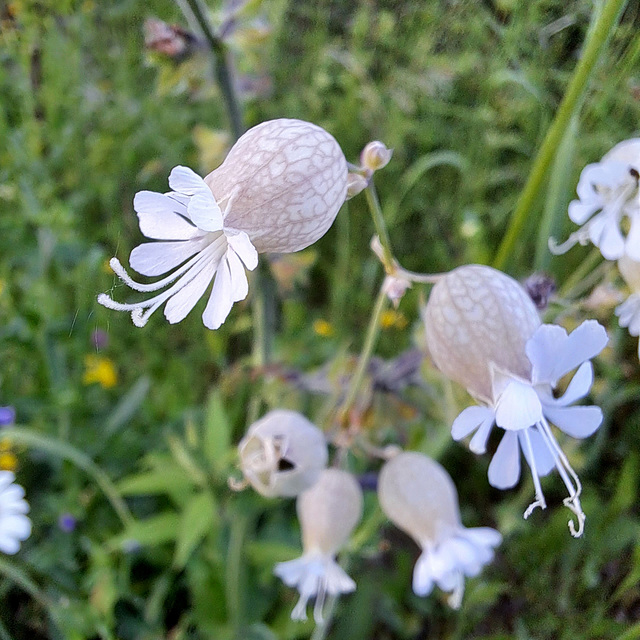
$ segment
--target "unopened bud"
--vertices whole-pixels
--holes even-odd
[[[371,171],[374,172],[383,168],[388,164],[393,154],[393,150],[387,148],[385,144],[379,141],[372,141],[367,144],[361,153],[361,158],[360,158],[362,167]]]

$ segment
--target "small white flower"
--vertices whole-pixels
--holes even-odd
[[[388,149],[382,141],[371,141],[362,150],[360,159],[362,167],[370,172],[374,172],[383,168],[389,163],[393,154],[393,149]]]
[[[635,261],[625,256],[618,261],[618,267],[621,274],[632,292],[624,302],[615,309],[615,313],[618,317],[620,326],[628,328],[629,334],[635,337],[640,336],[640,262]],[[638,351],[638,356],[640,360],[640,342],[639,340]]]
[[[155,283],[144,284],[134,281],[115,257],[109,262],[115,273],[132,289],[142,292],[164,291],[146,300],[134,303],[118,303],[105,293],[98,296],[98,302],[111,309],[129,311],[136,326],[144,326],[153,312],[166,303],[164,314],[170,323],[180,322],[191,311],[213,281],[211,293],[202,317],[206,328],[217,329],[224,322],[233,304],[247,297],[248,285],[245,269],[256,269],[259,252],[294,252],[309,246],[328,230],[345,199],[347,188],[347,165],[340,147],[330,134],[313,124],[296,120],[281,119],[263,123],[247,131],[236,143],[221,166],[203,179],[186,167],[174,167],[169,177],[170,192],[163,194],[147,191],[139,192],[133,201],[142,234],[158,242],[141,244],[131,252],[130,266],[144,276],[168,275]]]
[[[536,309],[524,290],[515,280],[489,267],[470,265],[456,269],[440,279],[433,289],[423,315],[428,346],[435,364],[450,378],[462,384],[483,406],[469,407],[452,424],[453,439],[460,440],[475,431],[469,447],[476,453],[484,453],[491,428],[496,424],[506,432],[489,467],[489,481],[493,486],[503,489],[514,486],[520,478],[520,448],[530,466],[536,492],[536,501],[524,512],[527,518],[536,506],[546,508],[539,479],[556,467],[570,494],[564,502],[576,515],[579,526],[569,523],[572,535],[581,535],[585,517],[580,505],[581,484],[550,429],[549,421],[572,437],[583,438],[592,434],[602,422],[602,412],[598,407],[568,406],[588,394],[593,380],[593,371],[589,360],[603,349],[608,340],[605,329],[594,320],[586,321],[569,335],[561,326],[541,325]],[[564,395],[556,400],[553,394],[559,379],[579,366]]]
[[[545,476],[556,467],[570,494],[563,502],[577,515],[578,527],[571,521],[568,526],[575,537],[582,535],[585,516],[580,505],[581,483],[549,427],[550,422],[574,438],[584,438],[593,434],[602,423],[602,412],[598,406],[569,406],[589,393],[593,380],[593,369],[589,360],[603,349],[608,340],[605,329],[596,321],[589,320],[584,322],[569,335],[564,328],[554,325],[541,325],[526,343],[526,354],[532,366],[530,377],[521,378],[491,365],[492,402],[486,407],[475,406],[465,409],[452,424],[452,435],[455,440],[461,440],[475,431],[469,447],[476,453],[484,453],[490,432],[494,424],[504,429],[505,433],[492,459],[489,469],[489,483],[499,489],[511,488],[518,482],[520,475],[520,450],[522,450],[531,470],[537,498],[526,511],[524,517],[528,517],[536,507],[547,508],[540,484],[540,477]],[[577,371],[563,395],[555,399],[553,392],[560,379],[577,367]]]
[[[347,541],[362,515],[362,492],[358,483],[352,475],[344,471],[332,468],[324,470],[315,484],[297,497],[297,511],[302,531],[303,553],[300,558],[277,564],[273,572],[288,585],[298,589],[300,598],[291,615],[292,619],[307,620],[306,609],[309,599],[315,596],[314,618],[317,623],[323,622],[322,612],[326,595],[336,595],[354,591],[357,585],[335,561],[335,555]]]
[[[493,548],[502,542],[499,531],[486,527],[466,529],[461,523],[456,489],[449,475],[439,464],[426,456],[415,452],[404,452],[394,457],[382,467],[378,482],[378,495],[381,508],[391,521],[411,536],[421,547],[422,553],[415,565],[413,577],[413,591],[419,596],[426,596],[432,591],[434,584],[446,592],[451,592],[448,601],[451,607],[459,609],[464,591],[464,578],[477,576],[484,565],[493,559]]]
[[[635,260],[640,260],[640,197],[638,189],[638,182],[640,167],[640,139],[631,139],[618,144],[597,163],[587,165],[582,172],[577,188],[578,200],[571,201],[568,212],[570,219],[577,224],[581,225],[581,229],[572,234],[566,242],[558,247],[552,239],[549,246],[553,253],[563,253],[577,243],[586,244],[590,241],[599,249],[606,260],[616,260],[626,255]],[[629,221],[629,228],[625,238],[622,232],[621,223],[625,216]]]
[[[24,497],[25,493],[23,488],[19,485],[14,483],[15,475],[9,471],[0,471],[0,551],[7,554],[14,554],[18,552],[21,542],[27,539],[31,533],[31,522],[25,514],[29,512],[29,506]]]
[[[321,430],[299,413],[288,410],[273,410],[252,425],[238,446],[241,468],[245,478],[259,493],[267,497],[288,497],[295,496],[308,489],[316,482],[327,463],[328,457],[326,440]]]

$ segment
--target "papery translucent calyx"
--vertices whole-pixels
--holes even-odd
[[[298,412],[286,410],[273,410],[252,425],[238,447],[240,466],[245,478],[257,492],[267,497],[289,497],[297,495],[313,486],[326,466],[328,458],[327,445],[323,432]]]
[[[235,143],[222,165],[206,176],[205,181],[218,202],[226,204],[225,225],[247,233],[258,252],[294,252],[309,246],[325,234],[333,222],[347,195],[347,164],[340,146],[328,132],[312,123],[291,119],[279,119],[265,122],[250,129]]]
[[[378,482],[378,495],[381,508],[394,524],[409,534],[423,549],[415,567],[413,577],[413,589],[417,596],[427,596],[435,584],[445,592],[450,592],[449,603],[454,609],[460,606],[464,589],[464,578],[476,576],[484,565],[493,559],[493,548],[501,542],[501,535],[491,528],[467,529],[461,524],[456,489],[449,475],[439,464],[426,456],[415,452],[407,452],[396,455],[382,467]]]
[[[298,496],[296,506],[302,532],[303,554],[299,559],[277,564],[273,571],[288,585],[297,588],[301,598],[291,614],[293,619],[306,619],[306,607],[310,598],[315,597],[314,617],[317,623],[322,621],[322,610],[326,594],[336,595],[353,591],[356,586],[354,582],[335,561],[335,555],[346,542],[362,516],[363,497],[359,484],[351,474],[338,469],[325,469],[312,487]]]
[[[465,386],[472,395],[489,402],[492,397],[490,363],[523,378],[529,377],[531,367],[524,350],[525,343],[540,324],[539,315],[531,299],[520,284],[505,274],[490,267],[478,265],[468,265],[457,268],[441,277],[433,288],[422,314],[429,352],[435,365],[449,378]]]

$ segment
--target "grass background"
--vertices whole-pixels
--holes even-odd
[[[16,406],[18,427],[2,446],[18,457],[17,480],[26,487],[35,531],[16,557],[0,559],[0,635],[4,638],[216,638],[308,638],[314,626],[289,621],[295,594],[272,577],[272,564],[300,553],[293,501],[268,501],[249,493],[231,494],[225,481],[234,468],[234,445],[245,431],[248,403],[295,408],[321,423],[330,399],[316,390],[321,385],[338,395],[361,343],[383,273],[368,247],[373,229],[363,197],[349,201],[326,236],[304,253],[271,262],[278,287],[271,297],[274,334],[272,361],[265,371],[251,367],[251,302],[237,305],[219,332],[204,330],[197,309],[178,326],[169,326],[158,313],[142,331],[127,316],[98,307],[95,296],[104,290],[126,298],[128,294],[104,265],[113,254],[123,260],[141,240],[131,200],[139,189],[164,191],[170,168],[181,163],[207,174],[223,156],[215,149],[228,135],[224,106],[204,50],[179,63],[144,50],[143,21],[152,16],[187,26],[178,6],[168,0],[46,1],[16,0],[0,7],[0,403]],[[585,0],[267,1],[253,1],[242,10],[229,38],[246,124],[284,116],[313,121],[333,133],[352,162],[369,139],[380,139],[395,150],[392,163],[375,178],[396,256],[409,269],[432,273],[470,262],[490,262],[580,55],[591,18],[604,5]],[[530,478],[509,493],[491,490],[485,477],[490,456],[476,457],[449,438],[450,420],[469,400],[424,363],[419,384],[389,392],[369,377],[358,404],[367,437],[373,444],[400,443],[438,458],[455,478],[466,526],[495,525],[506,537],[494,563],[469,584],[461,612],[450,612],[438,592],[423,600],[410,593],[410,576],[418,548],[381,518],[373,495],[367,495],[364,521],[351,543],[349,567],[359,589],[339,603],[327,637],[341,639],[568,638],[640,638],[640,515],[636,501],[640,476],[640,391],[635,343],[611,319],[611,309],[589,310],[576,303],[561,312],[567,327],[594,314],[609,328],[612,344],[598,360],[594,400],[606,410],[605,424],[587,443],[563,443],[583,482],[587,529],[580,541],[568,535],[561,480],[554,475],[542,482],[550,508],[524,522],[520,516],[533,495]],[[556,165],[534,205],[506,271],[520,279],[543,267],[563,285],[588,254],[586,247],[552,259],[545,244],[549,229],[562,238],[572,229],[565,214],[581,169],[621,140],[637,135],[640,118],[640,8],[630,1],[591,79],[587,94],[556,153]],[[411,289],[381,335],[376,354],[387,360],[422,344],[418,308],[426,289]],[[109,359],[118,377],[114,386],[87,383],[87,355]],[[348,461],[352,471],[376,470],[375,463],[353,454]],[[57,523],[66,512],[78,520],[69,534]],[[224,7],[209,2],[214,25],[224,21]],[[104,332],[102,348],[95,347],[95,330]],[[611,268],[595,274],[616,282]]]

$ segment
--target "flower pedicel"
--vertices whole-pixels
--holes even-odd
[[[424,455],[416,452],[405,452],[397,455],[383,466],[378,481],[378,495],[381,508],[393,523],[406,532],[421,546],[422,552],[414,568],[413,581],[413,591],[419,596],[427,596],[436,584],[443,590],[451,593],[448,600],[451,607],[459,609],[464,591],[464,576],[473,577],[479,574],[483,566],[493,559],[493,548],[502,542],[499,531],[487,527],[467,529],[461,523],[456,489],[449,475],[438,463]]]
[[[322,623],[322,611],[326,594],[335,595],[354,591],[357,585],[335,561],[335,555],[346,542],[362,516],[363,501],[361,488],[355,478],[346,471],[332,468],[323,471],[318,480],[312,487],[298,496],[296,506],[302,532],[303,552],[301,558],[277,564],[273,572],[289,586],[296,587],[300,593],[300,598],[291,615],[293,619],[306,620],[306,609],[309,599],[315,596],[314,618],[317,623]]]
[[[130,311],[135,326],[144,326],[153,312],[165,303],[164,315],[170,323],[180,322],[191,311],[213,281],[211,293],[202,317],[206,328],[217,329],[224,322],[233,304],[247,297],[248,285],[245,269],[253,270],[257,267],[258,253],[298,251],[312,244],[326,233],[345,200],[347,191],[347,164],[341,149],[333,137],[321,127],[300,120],[278,119],[260,124],[247,131],[234,145],[222,165],[203,179],[185,166],[174,167],[169,177],[170,192],[164,194],[148,191],[138,192],[133,201],[143,236],[160,242],[145,243],[133,249],[130,256],[130,266],[144,276],[169,275],[151,284],[138,283],[131,278],[115,257],[110,262],[112,269],[132,289],[142,292],[164,291],[148,299],[135,303],[118,303],[105,293],[98,296],[98,302],[111,309]]]
[[[469,447],[475,453],[484,453],[490,432],[495,423],[506,431],[489,466],[489,483],[500,490],[512,487],[519,481],[521,448],[531,469],[536,497],[523,516],[527,518],[536,507],[547,508],[539,480],[556,467],[570,494],[563,503],[575,513],[577,524],[568,522],[573,536],[582,535],[585,516],[580,504],[581,483],[550,429],[550,421],[573,438],[584,438],[594,433],[601,424],[603,412],[596,406],[568,406],[587,395],[593,381],[593,369],[589,360],[600,352],[608,341],[605,329],[594,320],[586,320],[569,335],[563,327],[541,323],[535,306],[522,287],[514,280],[501,272],[486,266],[468,265],[456,269],[441,277],[433,289],[423,313],[428,346],[435,364],[447,376],[463,385],[483,405],[466,408],[451,425],[454,440],[461,440],[475,431]],[[578,369],[563,395],[557,398],[552,394],[560,379],[577,367]]]

